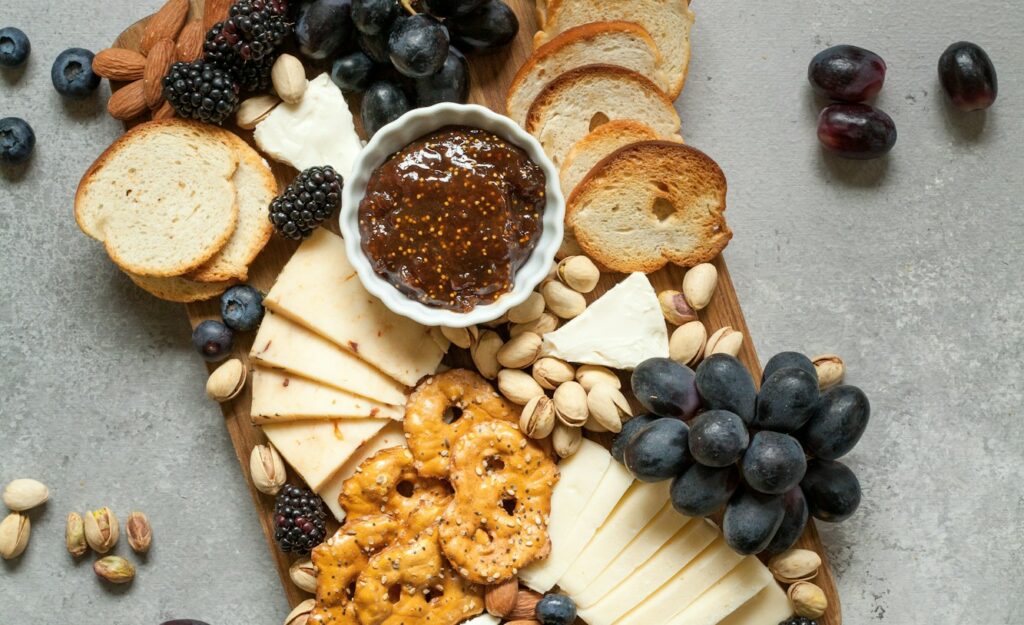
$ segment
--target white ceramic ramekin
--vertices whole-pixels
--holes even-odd
[[[545,154],[539,143],[510,119],[481,106],[443,103],[429,107],[413,110],[378,131],[360,154],[345,185],[339,221],[348,256],[365,288],[394,312],[428,326],[466,327],[498,319],[510,309],[525,301],[547,275],[563,238],[565,203],[559,184],[559,172]],[[427,306],[408,298],[374,271],[362,248],[358,218],[359,207],[371,175],[391,155],[418,139],[440,128],[453,125],[475,127],[489,131],[523,149],[534,163],[540,166],[546,177],[546,203],[542,218],[543,232],[530,257],[517,273],[513,288],[492,304],[477,307],[465,313]]]

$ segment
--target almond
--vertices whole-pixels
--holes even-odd
[[[536,606],[542,597],[541,595],[529,590],[520,590],[516,597],[515,605],[511,612],[505,618],[509,621],[533,620],[536,615]]]
[[[160,40],[167,39],[173,40],[177,38],[187,18],[189,10],[189,0],[169,0],[147,23],[140,44],[140,51],[148,56],[150,51]]]
[[[177,60],[183,62],[191,62],[197,60],[202,56],[205,39],[205,33],[201,20],[195,20],[188,23],[182,30],[177,39]]]
[[[485,596],[485,604],[487,612],[492,615],[500,618],[504,618],[511,614],[515,607],[519,589],[518,580],[514,578],[502,584],[488,587]]]
[[[146,101],[144,95],[144,81],[140,79],[133,82],[120,89],[113,94],[108,102],[108,113],[116,119],[124,121],[134,119],[146,111]]]
[[[153,112],[152,117],[153,120],[162,120],[174,118],[177,114],[172,105],[165,100],[162,105]]]
[[[133,81],[142,78],[146,61],[146,57],[135,51],[122,48],[109,48],[98,53],[93,60],[92,68],[95,73],[102,77],[116,81]]]
[[[160,40],[154,44],[149,53],[144,72],[144,95],[147,106],[152,109],[159,107],[163,99],[162,92],[163,88],[162,83],[175,59],[176,53],[176,46],[174,41],[168,38]]]
[[[225,20],[228,17],[230,8],[235,0],[205,0],[204,4],[203,19],[203,31],[207,31],[218,22]]]

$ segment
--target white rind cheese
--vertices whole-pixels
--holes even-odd
[[[344,482],[354,475],[361,464],[374,455],[382,450],[406,445],[403,428],[400,423],[389,423],[374,436],[360,447],[343,465],[334,476],[327,481],[318,492],[339,523],[343,523],[345,519],[345,513],[339,502],[339,497],[343,489]]]
[[[312,490],[320,491],[330,478],[335,475],[366,441],[372,438],[386,425],[393,422],[386,419],[361,419],[353,420],[288,422],[264,425],[262,431],[287,462],[303,479]]]
[[[572,363],[600,365],[622,370],[631,370],[645,360],[655,357],[669,357],[669,340],[665,321],[655,291],[644,273],[633,273],[593,303],[580,315],[556,331],[543,335],[542,355],[557,357]]]
[[[256,367],[252,373],[252,400],[250,413],[254,423],[331,419],[384,418],[395,420],[403,420],[404,408],[376,402],[284,372]]]
[[[778,584],[771,583],[745,604],[720,623],[718,625],[774,625],[788,619],[793,613],[793,607],[785,592]]]

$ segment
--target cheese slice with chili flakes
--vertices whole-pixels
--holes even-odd
[[[352,419],[352,420],[288,422],[264,425],[262,431],[286,461],[303,479],[312,490],[319,491],[336,474],[364,443],[372,438],[391,421],[387,419]]]
[[[793,607],[785,592],[779,585],[774,583],[769,585],[753,598],[717,625],[757,625],[762,623],[772,625],[786,621],[793,613]]]
[[[347,257],[343,240],[326,229],[318,228],[298,249],[286,265],[265,300],[267,308],[317,333],[350,352],[407,386],[415,386],[420,379],[435,372],[445,354],[446,348],[428,328],[390,311],[383,303],[365,290]]]
[[[370,400],[284,372],[257,367],[252,371],[252,400],[250,413],[254,423],[267,423],[271,422],[332,419],[380,418],[400,420],[404,417],[404,408]]]
[[[318,493],[339,522],[344,522],[346,515],[339,501],[345,481],[354,475],[361,464],[379,452],[393,447],[406,446],[406,441],[402,425],[396,421],[385,426],[372,438],[365,443],[347,460],[339,471],[325,483]]]

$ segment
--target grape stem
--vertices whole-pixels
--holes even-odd
[[[412,5],[413,0],[400,0],[401,5],[403,6],[410,15],[417,15],[418,12],[416,10]]]

